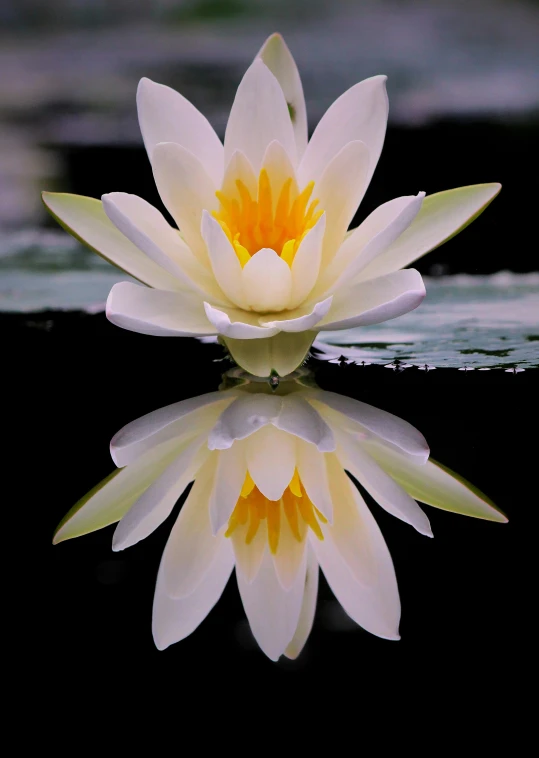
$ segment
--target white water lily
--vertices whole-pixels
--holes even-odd
[[[159,211],[137,196],[118,191],[103,195],[102,201],[68,194],[43,193],[45,205],[56,219],[77,238],[147,286],[123,282],[114,286],[107,301],[107,316],[116,325],[145,334],[169,336],[220,335],[238,364],[253,374],[266,377],[273,371],[284,377],[302,363],[318,331],[370,325],[392,319],[417,307],[426,293],[420,274],[412,269],[400,270],[459,232],[485,209],[501,187],[495,183],[464,187],[425,197],[425,193],[396,198],[375,209],[352,233],[347,231],[374,172],[384,141],[388,111],[384,76],[376,76],[356,84],[333,103],[308,141],[306,109],[300,78],[293,58],[280,35],[269,37],[238,87],[222,145],[206,118],[178,92],[144,78],[137,92],[139,122],[159,193],[178,229],[171,226]]]
[[[384,509],[416,528],[420,533],[432,536],[428,519],[416,500],[447,510],[494,521],[507,520],[484,495],[441,465],[428,460],[429,450],[424,437],[410,424],[386,412],[343,396],[285,381],[273,395],[266,386],[256,384],[195,397],[155,411],[125,426],[111,441],[111,455],[119,469],[77,503],[60,524],[53,541],[60,542],[118,522],[113,539],[113,550],[123,550],[147,536],[168,517],[189,482],[195,482],[170,533],[158,574],[153,613],[153,637],[159,650],[190,635],[216,604],[235,567],[237,583],[253,635],[265,654],[275,661],[282,655],[295,659],[310,634],[316,607],[319,566],[346,613],[366,630],[385,639],[399,639],[400,600],[392,560],[378,526],[357,489],[345,472],[352,474]]]

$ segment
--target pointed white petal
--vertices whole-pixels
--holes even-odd
[[[434,194],[426,197],[419,213],[408,229],[381,255],[375,258],[361,273],[362,280],[377,277],[407,266],[428,252],[439,246],[460,232],[481,214],[500,191],[501,185],[497,183],[490,183],[458,188]]]
[[[260,326],[258,317],[251,312],[233,308],[221,309],[215,308],[205,301],[204,308],[208,320],[214,327],[213,332],[237,340],[258,341],[277,334],[278,329]]]
[[[273,249],[263,248],[250,258],[241,271],[242,275],[243,294],[247,305],[257,312],[278,312],[289,306],[292,290],[292,277],[290,267]]]
[[[293,201],[297,195],[298,189],[296,177],[296,171],[290,157],[281,143],[275,140],[268,145],[264,155],[262,166],[267,172],[271,188],[273,207],[275,209],[277,201],[283,186],[287,180],[291,179],[290,196],[290,200]]]
[[[214,536],[227,523],[238,501],[247,474],[247,464],[245,454],[245,449],[242,443],[238,442],[228,449],[218,452],[217,465],[213,488],[210,499],[209,506],[212,529]]]
[[[426,294],[424,284],[420,274],[415,269],[405,269],[367,281],[362,281],[350,287],[340,289],[334,294],[332,308],[316,327],[322,330],[336,330],[381,323],[412,311],[420,305]]]
[[[431,458],[424,466],[415,467],[399,453],[373,442],[365,445],[369,452],[386,472],[416,500],[447,511],[477,518],[505,523],[508,519],[487,496],[462,477]]]
[[[383,145],[388,117],[388,102],[385,84],[386,76],[376,76],[358,83],[347,91],[332,104],[319,123],[312,136],[299,168],[300,183],[304,184],[311,180],[318,181],[329,162],[349,142],[359,140],[367,146],[370,156],[370,165],[366,180],[367,186],[376,167]]]
[[[172,143],[160,143],[155,147],[153,155],[153,169],[155,181],[162,201],[176,222],[189,247],[202,262],[208,262],[206,247],[201,235],[201,227],[202,213],[204,209],[210,211],[217,210],[219,204],[215,193],[218,186],[212,180],[197,157],[180,145]]]
[[[101,201],[93,198],[69,194],[44,192],[42,195],[44,204],[54,218],[71,234],[101,256],[140,281],[153,287],[172,290],[183,288],[178,280],[153,261],[120,232],[107,216]]]
[[[342,418],[341,425],[345,423],[347,418],[353,420],[375,435],[417,458],[420,463],[424,463],[428,458],[430,452],[427,442],[422,434],[414,427],[404,420],[389,413],[357,400],[336,393],[320,390],[316,390],[310,393],[309,401],[314,400],[314,406],[325,418],[325,406],[334,410],[346,418]],[[328,418],[328,422],[332,427],[332,419]]]
[[[223,146],[213,128],[208,121],[191,103],[175,90],[143,77],[139,84],[137,92],[137,102],[139,122],[143,138],[151,162],[154,150],[158,143],[169,142],[179,144],[195,155],[201,162],[214,182],[218,187],[223,177],[224,159]]]
[[[154,599],[152,626],[153,637],[157,648],[161,650],[183,639],[192,633],[206,617],[219,599],[227,583],[234,566],[234,554],[229,540],[222,538],[216,556],[210,568],[194,592],[186,598],[174,599],[167,595],[163,572],[163,558],[159,572]]]
[[[207,211],[203,211],[202,220],[202,235],[206,245],[213,272],[219,286],[232,303],[241,308],[247,307],[247,301],[244,295],[242,268],[239,260],[228,238],[218,222]]]
[[[251,197],[256,197],[258,183],[252,166],[245,153],[240,150],[235,150],[232,154],[226,167],[221,190],[227,197],[241,200],[236,183],[238,179],[245,185],[248,190]]]
[[[278,428],[296,436],[308,443],[312,443],[321,453],[335,450],[335,439],[332,431],[318,412],[302,397],[295,393],[291,395],[282,397],[282,406],[279,416],[271,422]]]
[[[232,534],[231,538],[233,545],[236,562],[236,572],[241,573],[242,579],[247,583],[251,583],[254,579],[259,571],[263,556],[268,543],[266,523],[264,521],[260,524],[254,539],[247,545],[246,540],[249,524],[237,526]]]
[[[275,571],[279,582],[285,591],[291,590],[295,583],[299,570],[305,571],[305,554],[307,546],[306,531],[305,523],[298,524],[302,540],[298,541],[291,528],[288,521],[285,516],[282,503],[279,503],[280,515],[280,527],[279,540],[276,553],[273,556]]]
[[[258,55],[276,78],[282,88],[287,104],[294,131],[298,159],[300,159],[305,151],[308,139],[306,106],[300,76],[294,59],[280,34],[272,34],[266,41],[259,52]]]
[[[208,446],[210,450],[224,450],[230,448],[236,440],[242,440],[249,436],[262,427],[273,422],[278,418],[281,411],[283,398],[267,394],[253,394],[243,393],[238,396],[236,401],[223,412],[208,437]]]
[[[281,377],[285,376],[295,370],[305,359],[316,334],[315,330],[306,332],[292,333],[280,332],[269,339],[259,340],[246,340],[225,338],[226,345],[235,361],[244,369],[255,376],[268,376],[274,371]]]
[[[256,174],[260,170],[266,149],[273,140],[280,141],[294,164],[296,160],[295,139],[287,104],[281,88],[276,78],[260,59],[256,59],[247,71],[239,85],[229,118],[226,130],[224,143],[226,164],[236,149],[243,151],[251,163]]]
[[[136,463],[124,469],[118,469],[103,480],[79,500],[64,517],[57,528],[53,540],[54,544],[95,531],[118,521],[126,514],[133,504],[161,474],[177,455],[179,445],[176,440],[165,442],[142,455]]]
[[[107,300],[106,313],[108,320],[122,328],[144,334],[163,336],[192,336],[216,334],[217,330],[206,317],[202,301],[197,295],[187,292],[181,293],[152,289],[127,282],[122,282],[113,286]]]
[[[165,591],[170,597],[177,598],[185,597],[194,592],[210,568],[218,553],[220,543],[224,539],[222,535],[214,536],[211,529],[209,513],[209,501],[213,486],[217,457],[217,453],[211,453],[205,464],[201,468],[172,530],[164,551],[162,566]]]
[[[333,520],[333,507],[328,480],[326,463],[324,455],[315,448],[314,445],[299,441],[297,449],[297,467],[299,476],[310,500],[315,506],[325,517],[331,524]]]
[[[285,591],[278,581],[270,552],[266,550],[257,576],[251,583],[247,583],[240,572],[236,572],[239,590],[244,608],[253,634],[264,653],[272,660],[278,660],[293,637],[297,627],[302,604],[305,584],[306,560],[298,572],[295,583],[289,591]]]
[[[296,659],[302,651],[309,636],[314,622],[317,601],[319,572],[319,564],[313,549],[310,543],[307,547],[307,569],[305,579],[305,584],[303,601],[297,628],[293,637],[286,649],[284,654],[291,659]]]
[[[338,443],[338,454],[342,464],[352,474],[377,502],[380,506],[393,515],[414,527],[419,533],[432,537],[432,532],[429,521],[426,515],[413,498],[392,479],[373,459],[362,447],[360,443],[347,434],[335,429],[336,436]]]
[[[313,228],[307,234],[300,244],[291,266],[292,282],[292,292],[289,307],[294,308],[301,304],[307,297],[315,285],[319,276],[322,253],[322,248],[326,226],[326,216],[324,212]]]
[[[272,321],[265,321],[263,316],[260,317],[260,323],[267,328],[279,328],[282,332],[297,333],[312,329],[328,314],[332,304],[333,296],[331,296],[313,305],[311,304],[291,310],[283,311],[278,318],[273,317]]]
[[[296,438],[292,435],[277,429],[272,425],[268,425],[255,432],[249,439],[249,443],[246,447],[247,465],[250,474],[258,489],[270,500],[279,500],[292,478],[296,464]]]
[[[177,457],[137,500],[126,514],[120,521],[114,533],[112,546],[114,551],[120,551],[135,544],[149,535],[170,515],[174,506],[188,485],[195,477],[196,473],[204,462],[209,453],[206,449],[200,450],[205,438],[204,435],[199,435],[179,449]]]

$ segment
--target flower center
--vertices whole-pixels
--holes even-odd
[[[272,249],[291,265],[301,241],[322,215],[322,211],[315,211],[318,200],[310,200],[315,182],[310,182],[301,193],[294,191],[292,177],[283,183],[275,203],[267,170],[262,168],[259,175],[256,198],[252,197],[246,185],[239,179],[235,182],[238,192],[238,198],[231,198],[221,191],[216,192],[220,205],[219,211],[214,211],[213,215],[219,222],[233,246],[243,268],[255,253],[264,248]]]
[[[292,478],[280,500],[272,501],[265,497],[256,486],[249,473],[247,473],[240,496],[229,520],[225,536],[230,537],[236,529],[242,528],[246,544],[251,544],[264,520],[266,522],[267,536],[270,549],[274,555],[277,551],[280,537],[282,518],[286,519],[295,538],[300,542],[304,540],[307,528],[311,528],[320,541],[324,539],[319,523],[327,524],[327,520],[313,504],[307,495],[296,469]]]

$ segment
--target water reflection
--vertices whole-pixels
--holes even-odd
[[[161,562],[154,599],[153,632],[156,645],[161,650],[191,634],[219,600],[233,569],[250,627],[261,649],[272,659],[298,657],[312,628],[317,599],[319,566],[339,603],[354,622],[373,634],[386,639],[399,639],[400,600],[392,561],[380,529],[348,472],[386,511],[409,524],[423,535],[432,536],[428,518],[416,501],[477,518],[503,522],[507,519],[485,495],[447,468],[429,458],[429,448],[422,434],[407,422],[383,410],[339,394],[319,389],[304,368],[274,386],[233,369],[225,374],[219,390],[163,407],[127,424],[111,440],[111,456],[119,468],[79,501],[58,526],[54,542],[61,542],[118,522],[113,539],[113,550],[120,551],[144,539],[168,517],[189,483],[195,482],[171,531]]]

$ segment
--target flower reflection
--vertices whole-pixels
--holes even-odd
[[[234,568],[242,601],[255,638],[265,654],[275,661],[283,654],[294,659],[302,650],[312,627],[316,605],[319,566],[346,613],[366,630],[385,639],[399,639],[400,602],[393,564],[381,532],[349,474],[353,476],[385,510],[408,523],[424,535],[432,536],[429,520],[416,501],[461,514],[502,522],[507,520],[485,496],[445,467],[431,460],[424,436],[406,421],[364,403],[305,384],[301,373],[280,384],[274,392],[266,382],[252,381],[163,407],[125,426],[111,441],[111,455],[119,468],[74,506],[57,528],[55,543],[119,522],[113,536],[113,550],[123,550],[147,536],[166,519],[189,482],[195,482],[174,525],[163,554],[156,587],[153,614],[153,635],[160,650],[192,633],[219,599]]]

